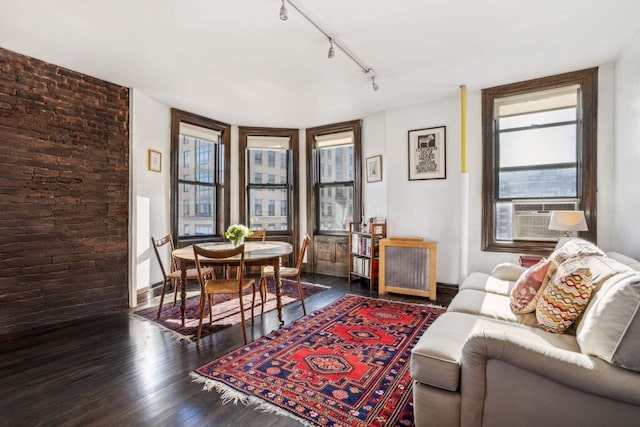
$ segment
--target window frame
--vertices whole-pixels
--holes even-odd
[[[308,229],[310,235],[347,236],[349,231],[334,231],[320,230],[318,225],[320,213],[320,200],[319,196],[321,188],[341,187],[346,183],[353,182],[353,218],[349,221],[356,221],[361,218],[362,206],[361,137],[362,120],[357,120],[309,128],[306,133],[308,182],[307,193],[307,212],[314,214],[308,216]],[[321,164],[316,147],[316,136],[337,133],[353,131],[354,139],[353,162],[353,181],[336,181],[320,185],[319,181]]]
[[[200,242],[223,239],[224,233],[229,224],[230,210],[230,151],[231,125],[177,109],[171,109],[171,213],[172,235],[177,247]],[[180,155],[180,123],[185,123],[220,132],[220,142],[224,150],[224,155],[217,160],[214,184],[216,195],[214,221],[211,225],[217,232],[211,235],[204,236],[198,235],[180,237],[180,231],[178,230],[180,206],[179,205],[179,186],[185,184],[178,174],[179,170],[179,163],[182,159]],[[221,184],[218,179],[219,174],[218,169],[222,164],[224,168],[223,180]]]
[[[556,243],[548,241],[498,241],[495,237],[495,204],[498,200],[497,177],[497,159],[496,128],[494,122],[494,101],[499,98],[578,84],[582,102],[579,108],[581,115],[578,119],[578,127],[581,131],[578,137],[577,176],[578,182],[577,197],[580,201],[580,209],[584,211],[589,231],[580,232],[579,236],[597,244],[597,137],[598,69],[592,68],[583,70],[495,87],[482,90],[482,144],[483,148],[482,187],[482,250],[496,252],[518,252],[546,255],[554,249]]]
[[[287,189],[289,210],[287,221],[288,230],[275,229],[269,230],[269,225],[263,222],[263,228],[267,230],[267,238],[274,236],[290,242],[296,247],[299,235],[299,185],[299,169],[298,165],[299,147],[299,129],[251,127],[239,127],[239,134],[239,185],[241,189],[239,197],[239,215],[242,222],[248,224],[250,210],[248,192],[250,186],[252,189],[263,188]],[[249,169],[247,144],[250,136],[289,137],[289,151],[286,156],[288,163],[287,167],[288,183],[271,183],[265,182],[265,174],[262,173],[261,184],[250,184],[247,173],[255,173]],[[262,212],[269,209],[263,202]],[[280,169],[276,164],[274,168]]]

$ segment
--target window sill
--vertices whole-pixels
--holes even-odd
[[[518,241],[516,242],[491,242],[482,248],[483,251],[492,252],[526,253],[527,254],[547,256],[555,249],[557,242],[553,241]]]

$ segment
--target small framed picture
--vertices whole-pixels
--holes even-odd
[[[376,156],[366,158],[366,170],[367,182],[376,182],[382,180],[382,175],[381,154]]]
[[[162,160],[162,154],[161,152],[150,149],[148,151],[148,169],[151,171],[157,172],[161,172]]]
[[[408,155],[409,165],[409,180],[446,179],[446,126],[435,127],[408,131],[408,139],[409,151]]]

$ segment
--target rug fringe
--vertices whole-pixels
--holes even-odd
[[[258,410],[265,413],[269,413],[290,418],[300,423],[306,427],[313,427],[317,425],[309,421],[275,405],[255,396],[250,396],[244,393],[238,391],[232,387],[216,380],[210,379],[194,371],[189,374],[193,383],[203,384],[203,390],[210,391],[215,391],[219,393],[223,404],[233,403],[235,406],[239,402],[246,406],[254,406],[254,410]]]
[[[195,341],[195,335],[184,335],[150,319],[148,319],[142,316],[137,315],[135,312],[131,312],[130,315],[143,320],[155,326],[160,328],[164,332],[169,333],[173,341],[180,342],[185,342],[189,343]]]

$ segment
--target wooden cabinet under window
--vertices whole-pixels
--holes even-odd
[[[370,290],[377,290],[379,255],[379,240],[386,237],[386,224],[372,224],[364,225],[352,222],[349,226],[349,270],[348,281],[350,285],[352,280],[367,279],[370,285]]]

